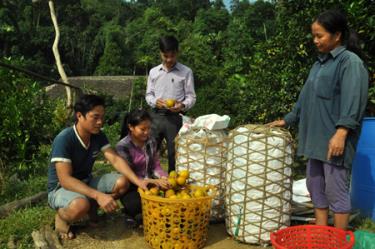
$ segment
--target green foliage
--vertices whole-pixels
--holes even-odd
[[[132,95],[130,96],[131,100],[131,106],[130,103],[130,99],[129,99],[128,111],[137,108],[144,108],[147,106],[145,102],[145,96],[147,80],[146,77],[140,77],[135,80],[134,80],[133,84]]]
[[[126,111],[126,108],[128,104],[128,100],[115,100],[112,96],[106,95],[101,96],[104,98],[106,107],[105,108],[105,120],[106,124],[111,125],[116,122],[120,122],[121,118]]]
[[[210,46],[216,43],[217,39],[220,39],[217,34],[211,34],[210,36],[206,36],[201,34],[196,34],[192,33],[181,45],[182,49],[180,58],[182,62],[186,64],[191,66],[195,79],[197,89],[203,84],[209,84],[213,85],[216,81],[219,76],[221,68],[218,59],[213,50],[214,48]]]
[[[375,223],[372,219],[368,218],[363,218],[359,220],[356,225],[357,229],[362,230],[368,231],[374,233],[375,233]]]
[[[102,95],[105,101],[106,108],[105,109],[106,120],[106,124],[111,125],[116,122],[122,122],[122,119],[127,112],[133,109],[138,108],[146,107],[145,102],[146,81],[146,77],[136,77],[132,83],[132,87],[130,96],[123,99],[116,100],[112,96],[106,95]]]
[[[17,73],[1,68],[0,69],[0,76],[2,86],[0,90],[0,101],[2,104],[0,111],[0,121],[1,125],[0,134],[0,157],[5,168],[3,173],[10,175],[18,173],[21,178],[25,177],[36,170],[30,162],[38,154],[40,145],[44,143],[48,143],[54,135],[55,131],[51,121],[53,120],[53,106],[44,93],[39,84]],[[9,60],[8,63],[13,62]]]
[[[47,172],[45,172],[39,176],[34,176],[30,177],[26,180],[21,180],[15,175],[8,178],[0,192],[0,206],[12,201],[21,199],[38,193],[46,190],[47,180]],[[45,169],[47,166],[47,161],[43,162],[38,162],[43,164]]]
[[[121,128],[121,124],[123,124],[119,122],[115,122],[115,123],[111,125],[107,125],[107,124],[103,127],[103,131],[106,135],[109,140],[110,143],[113,148],[114,148],[119,140],[120,136]]]
[[[205,101],[197,101],[198,114],[206,105],[214,109],[205,108],[208,112],[212,112],[229,114],[232,118],[231,126],[247,123],[265,123],[281,117],[290,111],[295,102],[311,66],[315,59],[316,52],[310,36],[310,26],[314,17],[323,10],[337,5],[337,1],[278,1],[274,8],[266,3],[262,8],[260,3],[252,6],[235,0],[232,22],[228,25],[231,29],[226,32],[228,47],[223,48],[226,60],[224,66],[226,72],[220,76],[224,76],[226,83],[222,83],[223,79],[216,78],[216,64],[211,62],[209,72],[214,84],[222,87],[210,87],[198,89],[198,97],[210,96],[209,100],[216,104],[209,104]],[[341,1],[340,6],[348,11],[349,17],[354,29],[359,31],[364,40],[373,41],[373,26],[368,26],[372,19],[364,5],[365,1],[354,3],[350,1]],[[275,21],[270,27],[278,33],[271,32],[266,39],[262,38],[261,15],[275,16]],[[368,56],[372,54],[374,42],[369,42],[363,49]],[[373,72],[374,59],[369,58],[368,63],[370,72]],[[375,98],[373,87],[370,91],[370,100]],[[259,18],[255,17],[254,13],[260,13]],[[203,64],[202,71],[207,72]],[[206,58],[211,56],[206,52]],[[251,30],[246,34],[245,29]],[[373,4],[370,9],[374,8]],[[203,53],[203,49],[199,52]]]
[[[66,110],[66,102],[64,99],[58,98],[54,100],[54,106],[52,122],[52,126],[54,131],[59,132],[62,128],[66,126],[66,124],[70,122],[71,116],[70,118]]]
[[[126,71],[126,64],[123,55],[126,54],[126,49],[123,45],[124,30],[121,26],[113,23],[109,23],[102,28],[101,32],[103,32],[104,39],[104,54],[100,57],[99,64],[96,69],[95,74],[98,75],[123,75]]]
[[[0,248],[7,248],[8,241],[12,236],[16,243],[18,248],[32,248],[33,242],[31,235],[33,230],[38,230],[42,227],[46,225],[53,225],[55,211],[45,205],[39,205],[41,206],[32,207],[25,209],[19,210],[4,219],[0,219]]]

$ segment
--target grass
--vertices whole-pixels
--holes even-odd
[[[41,191],[47,191],[47,176],[32,176],[28,180],[22,181],[15,177],[11,178],[4,184],[3,188],[0,193],[0,205],[8,203],[12,201],[17,200],[34,195]]]
[[[46,203],[35,206],[23,209],[17,211],[13,213],[5,219],[0,219],[0,248],[7,248],[7,244],[11,236],[16,243],[18,248],[33,248],[33,241],[31,235],[32,231],[40,228],[45,225],[53,225],[54,210],[48,207]]]
[[[32,230],[38,230],[46,224],[53,226],[55,211],[50,208],[45,200],[45,203],[40,203],[37,205],[16,211],[4,219],[0,219],[0,248],[8,248],[7,243],[11,237],[15,242],[18,248],[34,248],[33,241],[31,236]],[[42,176],[37,176],[31,177],[26,181],[22,181],[14,177],[8,180],[8,181],[4,186],[0,195],[0,205],[3,205],[9,202],[27,197],[46,190],[47,182],[47,175]],[[114,170],[110,164],[103,162],[96,162],[94,175],[99,175],[110,172]]]
[[[369,218],[360,218],[359,220],[355,221],[354,225],[356,228],[356,230],[364,230],[370,232],[375,233],[375,222]]]

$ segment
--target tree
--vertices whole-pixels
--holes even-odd
[[[120,26],[112,23],[108,23],[99,31],[104,34],[100,34],[104,37],[104,54],[100,57],[99,64],[96,69],[95,72],[96,75],[124,75],[126,71],[126,56],[129,52],[126,51],[123,45],[124,29]]]
[[[181,0],[177,1],[171,0],[157,0],[159,1],[155,1],[155,5],[154,6],[160,9],[162,14],[167,17],[175,21],[182,19],[193,21],[197,13],[200,9],[208,9],[211,5],[210,1],[208,0]]]

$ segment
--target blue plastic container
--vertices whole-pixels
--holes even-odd
[[[358,143],[356,153],[353,161],[351,189],[351,196],[353,208],[360,210],[361,215],[368,217],[375,221],[375,118],[364,118],[360,137]]]

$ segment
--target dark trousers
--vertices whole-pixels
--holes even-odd
[[[174,140],[179,131],[182,126],[182,116],[178,114],[174,113],[162,113],[164,112],[159,113],[157,110],[152,113],[153,122],[152,120],[152,136],[156,139],[158,146],[158,150],[160,151],[161,144],[164,138],[167,144],[168,158],[168,172],[175,170],[175,142]]]
[[[124,212],[130,216],[134,218],[136,215],[142,213],[141,197],[137,190],[137,186],[133,185],[135,184],[130,184],[129,189],[120,199],[120,200],[124,207]]]

